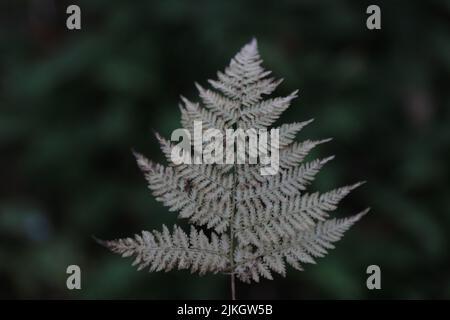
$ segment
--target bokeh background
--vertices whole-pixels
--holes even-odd
[[[266,67],[285,80],[276,93],[283,95],[299,87],[300,96],[279,122],[306,120],[315,117],[315,122],[301,132],[298,139],[335,137],[333,142],[319,147],[315,155],[337,154],[336,159],[322,170],[312,188],[322,191],[361,180],[369,182],[345,199],[335,215],[344,216],[370,206],[373,210],[350,231],[331,253],[314,266],[307,265],[304,272],[288,271],[288,277],[251,285],[238,285],[238,298],[331,299],[417,299],[450,298],[450,93],[450,1],[370,1],[299,0],[255,1],[230,0],[176,1],[115,1],[5,0],[0,6],[0,298],[59,298],[220,299],[229,297],[229,279],[222,275],[198,277],[187,272],[156,273],[136,272],[129,261],[112,254],[92,240],[93,235],[105,239],[122,237],[175,222],[176,218],[151,196],[131,154],[132,147],[155,160],[163,160],[152,130],[168,135],[179,126],[179,94],[196,100],[195,80],[203,84],[226,65],[241,46],[256,36]],[[66,6],[77,3],[82,9],[82,31],[69,31],[65,28]],[[367,265],[378,264],[382,271],[382,290],[368,291],[365,285]],[[366,9],[369,4],[379,4],[382,11],[382,30],[366,30]],[[66,290],[66,267],[75,263],[82,268],[82,290]]]

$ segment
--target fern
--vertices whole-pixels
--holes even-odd
[[[304,192],[320,170],[332,157],[304,162],[305,157],[315,147],[330,140],[295,142],[295,135],[313,120],[280,125],[279,150],[280,171],[273,176],[262,176],[259,171],[261,164],[226,165],[212,164],[174,164],[170,157],[172,144],[157,134],[162,150],[169,162],[168,166],[154,163],[137,153],[135,155],[139,166],[144,173],[150,189],[155,197],[172,211],[179,211],[179,218],[187,219],[191,225],[189,235],[178,226],[174,226],[172,232],[164,225],[161,231],[145,231],[130,238],[101,242],[122,257],[135,256],[134,264],[140,269],[148,268],[152,271],[168,271],[174,269],[186,269],[203,274],[209,272],[230,274],[233,300],[235,296],[235,277],[244,282],[258,281],[262,278],[273,279],[272,272],[285,276],[287,264],[301,271],[304,264],[315,263],[316,258],[324,256],[353,224],[361,218],[369,209],[349,218],[329,219],[329,214],[336,209],[340,201],[361,183],[354,184],[323,193],[310,193]],[[203,130],[213,128],[223,130],[230,128],[268,128],[274,123],[297,95],[297,91],[285,97],[266,99],[282,81],[269,77],[270,73],[262,68],[255,39],[242,48],[224,71],[217,74],[218,80],[208,80],[213,89],[207,89],[196,83],[201,102],[192,102],[183,97],[181,107],[181,125],[192,132],[194,121],[203,121]],[[207,230],[205,234],[198,226]]]

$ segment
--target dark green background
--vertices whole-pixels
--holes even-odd
[[[312,187],[321,191],[363,180],[369,182],[346,198],[336,215],[344,216],[370,206],[373,210],[350,231],[331,253],[316,265],[307,265],[304,272],[289,271],[287,277],[250,285],[238,285],[238,298],[372,298],[450,298],[450,186],[449,182],[450,148],[450,1],[306,1],[280,0],[267,2],[235,0],[207,1],[95,1],[18,0],[0,2],[0,298],[229,298],[228,278],[220,275],[200,277],[184,272],[157,274],[135,271],[129,261],[112,254],[92,241],[91,235],[106,239],[121,237],[175,222],[176,218],[151,196],[130,152],[133,147],[154,160],[163,160],[152,130],[167,134],[179,127],[179,94],[196,99],[194,80],[204,84],[226,65],[239,48],[256,36],[266,67],[285,80],[276,93],[282,95],[299,88],[300,96],[282,118],[281,123],[315,118],[315,122],[302,132],[298,139],[335,137],[333,142],[319,147],[315,155],[336,154],[336,159],[325,167]],[[68,31],[65,27],[65,7],[74,2],[82,8],[82,31]],[[370,31],[365,28],[367,6],[374,3],[382,7],[382,30]],[[82,268],[82,291],[66,290],[66,266],[76,264]],[[378,264],[382,271],[382,291],[366,290],[366,266]]]

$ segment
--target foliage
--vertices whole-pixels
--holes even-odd
[[[148,266],[153,271],[180,269],[190,269],[201,274],[208,272],[231,274],[234,289],[234,276],[244,282],[259,281],[260,276],[272,280],[272,271],[284,275],[286,268],[285,261],[297,270],[303,270],[302,264],[315,262],[314,258],[323,256],[353,223],[360,219],[368,210],[349,218],[327,220],[330,211],[334,210],[341,199],[360,184],[336,189],[320,195],[303,193],[329,158],[303,162],[303,159],[317,142],[302,144],[300,148],[293,143],[296,134],[307,122],[285,125],[280,131],[280,163],[285,164],[276,174],[260,175],[261,163],[251,165],[247,156],[238,154],[237,158],[244,156],[245,164],[234,164],[231,173],[228,164],[176,164],[171,157],[170,142],[158,137],[171,167],[166,167],[151,162],[140,154],[136,154],[137,160],[156,198],[173,211],[180,211],[179,217],[189,219],[191,230],[189,236],[178,226],[174,225],[172,234],[165,225],[162,231],[144,231],[136,237],[102,242],[109,248],[124,257],[135,256],[134,265],[138,265],[140,270]],[[268,77],[271,72],[263,70],[255,38],[237,53],[224,72],[217,72],[218,80],[208,80],[217,91],[206,90],[198,86],[203,105],[192,103],[183,97],[185,107],[181,107],[184,128],[191,131],[195,120],[207,123],[204,129],[219,129],[225,135],[225,129],[268,129],[288,107],[295,94],[280,98],[263,99],[273,92],[281,81]],[[192,225],[206,226],[209,230],[209,237]],[[226,144],[225,137],[219,144]]]
[[[257,37],[266,64],[286,80],[278,88],[280,95],[289,95],[289,88],[300,88],[301,103],[286,110],[280,120],[285,124],[308,115],[316,119],[315,125],[305,127],[301,133],[315,141],[332,135],[336,141],[311,151],[314,158],[337,154],[311,185],[314,190],[326,191],[342,182],[362,177],[371,183],[340,203],[342,213],[353,212],[369,203],[375,214],[367,215],[325,260],[289,277],[238,288],[240,298],[450,298],[450,292],[450,204],[449,195],[450,94],[449,90],[450,56],[448,20],[450,9],[447,1],[381,1],[382,30],[370,31],[365,28],[367,1],[239,1],[174,1],[41,0],[37,1],[1,1],[0,8],[0,178],[0,297],[14,298],[226,298],[228,281],[220,276],[207,276],[201,280],[182,272],[148,274],[136,272],[126,262],[109,254],[93,242],[91,236],[110,238],[131,234],[142,227],[176,223],[174,215],[164,215],[166,209],[147,194],[129,151],[132,147],[161,163],[160,153],[151,135],[152,128],[166,135],[179,125],[179,113],[175,111],[179,92],[189,98],[195,95],[194,82],[206,78],[233,54],[233,50],[253,36]],[[76,2],[82,7],[82,31],[70,32],[65,29],[65,7]],[[382,272],[382,291],[370,291],[365,288],[366,266],[378,263]],[[67,291],[65,268],[72,263],[82,268],[82,291]],[[189,230],[180,219],[179,227]]]

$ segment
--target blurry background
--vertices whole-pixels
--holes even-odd
[[[450,93],[450,1],[309,1],[279,0],[270,2],[233,0],[174,1],[106,1],[6,0],[0,7],[0,298],[229,298],[229,278],[219,275],[200,278],[187,272],[156,273],[136,272],[128,260],[112,254],[92,241],[92,235],[105,239],[124,237],[145,229],[159,228],[162,223],[172,224],[176,218],[151,196],[130,152],[134,148],[155,160],[163,160],[152,130],[168,135],[179,126],[179,94],[196,100],[195,80],[203,84],[226,66],[233,55],[254,36],[258,38],[260,51],[267,68],[285,80],[276,93],[282,95],[300,88],[300,96],[279,122],[298,121],[315,118],[315,122],[302,131],[298,139],[335,137],[333,142],[320,147],[315,155],[337,154],[336,159],[322,170],[312,188],[322,191],[361,180],[369,182],[345,199],[335,215],[345,216],[369,206],[373,211],[352,229],[329,255],[301,272],[289,271],[287,277],[252,285],[238,285],[238,298],[348,298],[352,299],[405,298],[450,298]],[[65,28],[66,6],[77,3],[82,9],[82,31],[69,31]],[[378,264],[382,271],[382,290],[368,291],[365,286],[367,265]],[[379,4],[382,11],[382,30],[366,30],[366,9],[369,4]],[[66,290],[66,267],[75,263],[82,268],[82,290]]]

